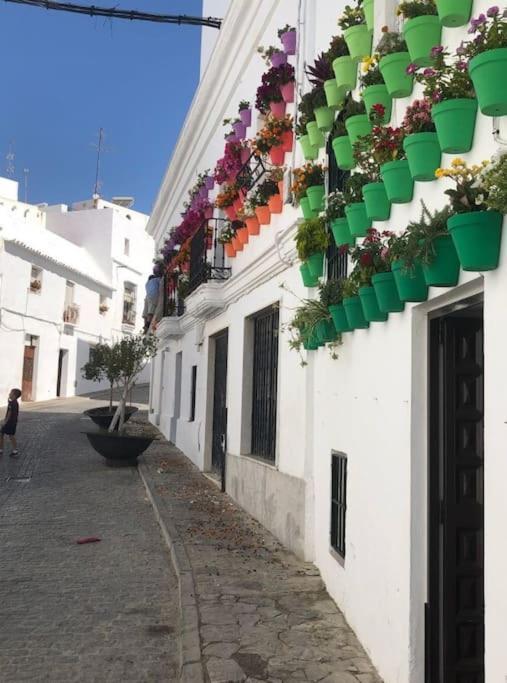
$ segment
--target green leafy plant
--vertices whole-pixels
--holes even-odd
[[[342,111],[335,120],[332,128],[330,133],[330,137],[332,140],[337,137],[345,136],[348,134],[345,125],[343,117],[343,113]]]
[[[251,106],[250,102],[246,100],[241,100],[238,107],[238,111],[241,111],[249,109]]]
[[[407,52],[408,50],[406,43],[402,35],[398,32],[390,31],[386,25],[382,29],[382,36],[376,48],[376,53],[379,59],[390,54],[402,52]]]
[[[270,46],[267,48],[262,47],[264,46],[259,46],[257,51],[261,56],[264,61],[269,64],[273,55],[278,53],[282,53],[284,51],[274,46]]]
[[[358,203],[363,201],[362,188],[367,184],[371,182],[369,176],[363,173],[354,173],[349,176],[345,183],[344,194],[347,205],[348,204]]]
[[[327,196],[327,205],[325,215],[327,220],[331,221],[345,216],[345,211],[344,211],[346,203],[344,193],[336,189]]]
[[[481,184],[483,189],[487,196],[485,200],[486,206],[491,210],[496,210],[503,214],[507,214],[507,153],[503,152],[497,157],[492,159],[491,164],[486,169],[482,177]]]
[[[306,262],[309,257],[317,253],[325,252],[329,244],[329,236],[326,228],[325,221],[320,217],[315,218],[302,221],[298,226],[295,240],[298,256],[301,261]]]
[[[362,5],[362,0],[356,0],[355,6],[346,5],[342,14],[338,21],[338,26],[343,30],[350,28],[350,27],[366,23],[364,12]]]
[[[362,100],[358,102],[351,97],[349,97],[346,101],[343,111],[343,119],[346,120],[352,116],[366,114],[366,110],[364,102]]]
[[[296,135],[299,137],[306,134],[306,124],[311,121],[315,121],[315,117],[313,103],[313,96],[311,91],[302,95],[298,107],[298,112],[299,114],[296,126]]]
[[[319,298],[321,303],[327,308],[329,308],[329,306],[341,304],[343,297],[343,279],[329,279],[324,283],[319,285]]]
[[[323,107],[327,107],[327,101],[325,91],[323,86],[317,86],[312,89],[311,93],[312,97],[312,101],[314,110]]]
[[[402,16],[406,19],[410,19],[427,15],[437,15],[437,9],[434,0],[405,0],[400,3],[397,10],[397,14]]]
[[[332,38],[330,45],[326,54],[329,62],[332,66],[334,60],[340,57],[349,55],[349,50],[346,42],[342,35],[337,35]]]
[[[448,234],[447,227],[447,220],[453,213],[448,205],[442,209],[431,212],[427,207],[424,201],[421,199],[422,210],[419,220],[412,221],[408,224],[406,232],[406,238],[409,243],[407,251],[408,260],[405,258],[406,265],[411,266],[414,260],[418,260],[425,264],[431,263],[434,259],[436,254],[435,249],[434,242],[437,237]]]

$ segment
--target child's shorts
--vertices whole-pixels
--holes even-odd
[[[0,432],[5,435],[11,435],[11,436],[15,435],[17,426],[16,424],[12,424],[6,423],[0,430]]]

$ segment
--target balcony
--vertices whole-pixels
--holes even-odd
[[[77,325],[79,321],[79,314],[80,310],[78,305],[74,304],[66,304],[63,314],[63,320],[65,324],[73,325]]]

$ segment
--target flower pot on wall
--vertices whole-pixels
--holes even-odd
[[[306,124],[306,127],[310,142],[312,146],[318,149],[324,146],[325,142],[324,137],[318,126],[316,121],[311,121]]]
[[[473,0],[436,0],[436,4],[439,18],[443,26],[452,27],[464,26],[470,20],[472,8]]]
[[[343,103],[343,96],[341,92],[336,83],[336,79],[331,79],[324,82],[324,89],[328,106],[334,109],[341,107]]]
[[[293,132],[289,130],[290,131],[285,131],[282,135],[282,146],[285,152],[288,153],[292,152],[293,148],[293,138],[294,140]]]
[[[371,55],[372,45],[372,32],[368,28],[366,24],[360,24],[358,25],[352,26],[344,30],[343,35],[348,47],[351,59],[357,62],[361,61],[363,57]]]
[[[311,275],[315,278],[319,278],[323,276],[324,266],[324,252],[318,252],[308,257],[307,262],[308,267]]]
[[[311,143],[308,135],[303,135],[298,140],[302,150],[304,158],[308,161],[317,159],[319,151],[318,147],[314,147]]]
[[[291,81],[288,83],[284,84],[280,86],[280,91],[284,102],[289,103],[294,103],[295,85],[295,81]]]
[[[381,104],[385,109],[385,113],[383,119],[384,123],[388,123],[391,119],[392,107],[392,100],[387,90],[387,86],[384,84],[379,84],[373,85],[367,87],[363,90],[362,95],[368,115],[375,104]]]
[[[338,247],[345,245],[353,246],[355,242],[355,238],[351,235],[348,223],[347,218],[336,218],[331,221],[331,229],[335,242]]]
[[[210,191],[214,189],[215,182],[213,177],[211,176],[207,176],[205,179],[205,186],[208,191]]]
[[[441,39],[442,27],[438,16],[434,15],[423,15],[406,21],[403,28],[404,35],[411,61],[419,66],[427,66],[432,63],[431,50],[436,46],[440,45]]]
[[[428,296],[428,287],[425,282],[421,264],[417,262],[411,269],[406,269],[403,260],[398,260],[393,262],[392,266],[392,270],[399,296],[401,301],[408,302],[421,302],[426,300]]]
[[[311,219],[316,217],[318,213],[311,209],[310,204],[308,197],[304,197],[300,199],[300,206],[305,220]]]
[[[243,251],[243,244],[239,239],[237,236],[233,237],[231,241],[236,253]]]
[[[228,243],[224,244],[225,252],[228,258],[234,258],[236,255],[236,251],[232,243]]]
[[[338,167],[342,170],[351,170],[355,165],[352,147],[349,136],[340,136],[333,139],[332,146],[335,157]]]
[[[244,245],[248,244],[249,238],[248,230],[245,226],[244,228],[239,228],[237,231],[237,236],[240,242]]]
[[[414,180],[428,182],[436,179],[435,172],[440,165],[441,161],[441,151],[437,134],[433,132],[425,132],[408,135],[404,140],[403,145],[408,161],[410,172]]]
[[[413,197],[414,185],[414,181],[410,173],[409,165],[407,160],[395,160],[382,165],[380,168],[381,175],[389,201],[397,204],[410,202]]]
[[[345,124],[352,147],[359,137],[367,136],[371,133],[372,125],[367,115],[365,114],[358,114],[350,117],[346,119]]]
[[[334,305],[330,305],[328,309],[332,318],[335,328],[338,333],[350,332],[353,328],[349,324],[345,310],[343,304],[336,304]]]
[[[371,220],[367,217],[365,204],[362,202],[360,203],[354,203],[346,206],[345,211],[351,235],[354,237],[365,237],[368,229],[371,228]]]
[[[471,150],[473,143],[478,106],[477,99],[462,99],[445,100],[432,106],[431,114],[435,125],[441,152],[453,154],[467,152]]]
[[[357,329],[365,329],[369,327],[369,322],[365,319],[363,310],[359,296],[343,298],[343,304],[349,326],[352,330]]]
[[[384,79],[388,93],[392,98],[402,98],[407,97],[412,93],[414,77],[405,72],[410,63],[410,56],[408,52],[398,52],[382,57],[379,63],[379,68]]]
[[[282,196],[279,194],[274,194],[268,201],[268,207],[271,214],[278,214],[282,213],[283,207]]]
[[[386,322],[389,314],[380,310],[376,296],[375,290],[371,285],[366,287],[360,287],[358,292],[362,307],[365,319],[369,322]]]
[[[324,107],[315,108],[314,112],[318,128],[325,133],[329,132],[333,126],[335,113],[333,108],[326,106]]]
[[[356,89],[357,77],[357,65],[350,56],[343,56],[335,59],[332,65],[335,76],[336,84],[343,97],[347,91]]]
[[[248,230],[249,235],[252,236],[258,235],[260,232],[260,225],[258,220],[256,216],[244,219]]]
[[[277,146],[273,147],[269,150],[270,159],[272,164],[278,166],[282,166],[284,163],[285,152],[282,144]]]
[[[459,277],[460,265],[456,250],[451,235],[440,235],[433,240],[432,244],[434,253],[431,262],[427,264],[423,263],[422,265],[425,281],[428,286],[445,287],[453,287],[458,283]]]
[[[286,102],[282,101],[278,102],[270,102],[270,110],[274,117],[279,118],[284,118],[286,111]]]
[[[246,108],[248,109],[244,109],[240,110],[239,115],[242,121],[246,128],[250,127],[251,126],[251,122],[252,112],[251,108]]]
[[[310,288],[318,286],[318,278],[315,278],[310,272],[309,267],[307,263],[303,263],[300,267],[300,272],[304,286]]]
[[[507,114],[507,48],[499,48],[483,52],[470,60],[468,68],[475,89],[481,112],[487,116],[502,116]]]
[[[270,211],[268,205],[260,206],[255,208],[256,217],[261,225],[267,225],[270,223],[271,217]]]
[[[450,217],[447,222],[448,228],[453,240],[462,268],[466,271],[481,272],[498,268],[502,235],[503,215],[495,211],[481,211],[458,214]]]
[[[223,209],[228,219],[232,221],[237,219],[236,209],[232,206],[228,206]]]
[[[277,68],[287,63],[287,54],[284,52],[276,52],[274,53],[273,53],[270,59],[271,63],[273,67]]]
[[[323,344],[330,343],[336,340],[337,334],[335,327],[331,319],[327,319],[318,321],[316,328],[316,332],[320,343]]]
[[[324,185],[318,185],[314,186],[307,187],[307,195],[309,203],[311,210],[317,213],[322,210],[323,206],[325,193],[325,189]]]
[[[282,43],[284,48],[284,52],[288,55],[296,55],[297,37],[297,32],[294,30],[283,33],[280,37]]]
[[[366,24],[369,31],[374,31],[374,0],[364,0],[363,4],[363,8],[365,16]]]
[[[242,123],[244,122],[240,121],[233,124],[233,128],[236,136],[238,140],[243,140],[246,136],[246,126]]]
[[[365,199],[366,215],[371,220],[380,221],[384,221],[389,219],[391,211],[391,204],[387,196],[384,184],[383,182],[379,182],[375,183],[370,183],[364,186],[362,190],[364,201]]]
[[[379,273],[372,276],[371,282],[375,291],[380,311],[387,313],[404,311],[405,303],[400,300],[393,273],[391,271],[383,273]]]

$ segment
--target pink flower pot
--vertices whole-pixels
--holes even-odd
[[[292,152],[293,148],[293,132],[291,131],[287,131],[282,134],[282,146],[284,150],[284,152]]]
[[[243,165],[247,163],[248,159],[250,158],[251,152],[249,148],[246,147],[241,149],[241,162]]]
[[[214,208],[210,207],[206,209],[204,213],[204,216],[206,220],[209,220],[213,218],[213,209]]]
[[[282,166],[284,162],[285,152],[282,144],[277,146],[273,147],[269,151],[271,163],[276,166]]]
[[[289,31],[281,35],[281,41],[283,45],[285,53],[288,55],[293,55],[296,53],[297,41],[297,34],[295,30],[293,31]]]
[[[271,57],[271,63],[273,67],[277,68],[287,63],[287,54],[284,52],[275,52]]]
[[[294,103],[295,85],[294,81],[290,82],[280,86],[280,91],[283,98],[284,102],[289,103]]]
[[[241,121],[233,124],[233,128],[236,136],[238,140],[243,140],[246,136],[246,126]]]
[[[277,118],[284,118],[286,111],[286,103],[283,101],[279,102],[270,102],[270,110],[273,115]]]
[[[251,126],[252,112],[253,111],[249,108],[250,109],[244,109],[239,112],[239,115],[245,127],[247,128]]]

